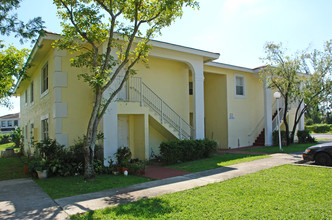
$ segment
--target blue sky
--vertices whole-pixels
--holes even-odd
[[[269,42],[282,43],[288,50],[289,54],[308,48],[314,49],[321,49],[324,42],[332,38],[332,0],[286,0],[200,0],[200,10],[185,9],[183,17],[175,22],[172,26],[167,28],[162,31],[163,35],[155,39],[163,41],[218,53],[220,53],[220,58],[216,61],[224,63],[252,68],[262,65],[261,57],[264,57],[264,43]],[[56,9],[51,0],[24,0],[18,12],[20,18],[24,20],[37,16],[41,16],[45,22],[46,29],[50,31],[60,33],[61,31],[58,18],[56,16]],[[19,101],[14,99],[14,109],[10,111],[5,108],[0,108],[0,116],[5,114],[19,112]],[[6,37],[5,40],[19,47],[22,47],[14,37]],[[31,47],[29,43],[22,46]]]

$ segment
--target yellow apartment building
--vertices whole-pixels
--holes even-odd
[[[216,140],[220,149],[236,148],[260,144],[268,146],[272,144],[272,133],[276,128],[276,119],[274,115],[276,108],[272,90],[264,86],[264,81],[259,78],[259,68],[252,69],[214,62],[220,54],[157,41],[151,41],[152,49],[149,55],[148,68],[142,64],[138,64],[134,67],[138,74],[130,78],[124,87],[110,105],[100,124],[99,129],[104,135],[103,145],[105,158],[113,155],[118,147],[127,145],[131,149],[133,156],[142,159],[150,159],[155,155],[159,155],[159,144],[163,141],[177,139],[200,139],[207,138]],[[66,146],[72,145],[74,141],[85,134],[90,114],[92,109],[93,95],[91,88],[82,80],[78,80],[78,75],[84,70],[70,66],[70,60],[74,55],[53,48],[52,43],[61,36],[53,33],[48,33],[44,36],[40,36],[30,55],[29,62],[31,66],[28,71],[28,78],[19,82],[16,91],[16,95],[20,96],[20,124],[25,135],[25,150],[33,151],[31,143],[49,137]],[[304,129],[304,121],[302,120],[298,129]],[[258,139],[263,142],[258,144]]]

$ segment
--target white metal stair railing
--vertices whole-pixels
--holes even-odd
[[[192,139],[193,127],[188,123],[178,114],[166,103],[152,90],[143,82],[141,78],[137,77],[130,77],[127,82],[126,88],[127,92],[126,97],[121,97],[122,99],[126,99],[126,101],[133,102],[140,102],[141,107],[142,106],[146,105],[152,110],[160,116],[160,121],[162,125],[165,121],[173,128],[177,131],[179,139]]]
[[[248,137],[249,137],[248,141],[248,145],[250,145],[254,143],[256,139],[260,134],[264,128],[264,124],[265,120],[263,119],[265,119],[264,114],[263,116],[259,121],[252,131],[249,133]]]
[[[265,116],[263,116],[256,125],[253,130],[249,133],[248,138],[249,136],[248,143],[249,145],[255,142],[256,139],[260,134],[264,128],[265,128],[264,123]],[[273,119],[272,124],[273,131],[278,129],[277,127],[278,125],[277,120],[277,116]],[[282,109],[283,103],[283,98],[280,98],[280,102],[279,105],[281,102],[280,108],[281,108],[280,112],[281,116],[280,122],[282,121],[283,117],[283,107]],[[272,105],[272,113],[273,113],[277,111],[277,104],[276,100],[275,100]]]
[[[280,119],[279,120],[280,124],[281,124],[284,117],[284,101],[282,97],[281,97],[279,101],[279,110],[280,108],[279,115]],[[272,131],[278,130],[278,115],[276,115],[273,120],[272,123]],[[278,110],[277,107],[276,110]]]

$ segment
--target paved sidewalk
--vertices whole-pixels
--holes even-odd
[[[69,219],[67,214],[36,184],[32,179],[28,178],[20,179],[0,181],[0,219],[32,219],[36,220],[41,219]]]
[[[302,160],[301,154],[273,154],[272,157],[233,165],[214,169],[201,172],[193,173],[175,177],[134,185],[126,187],[109,190],[64,198],[56,199],[55,202],[62,207],[64,211],[70,215],[72,215],[89,211],[118,205],[122,203],[126,203],[135,201],[144,198],[154,197],[160,195],[186,190],[192,188],[222,181],[273,167],[296,162]]]

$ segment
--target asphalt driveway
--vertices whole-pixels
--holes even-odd
[[[310,135],[316,139],[323,139],[327,141],[332,141],[332,134],[328,134],[328,133],[323,134],[315,133],[317,134],[312,134]]]

